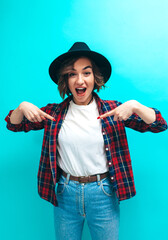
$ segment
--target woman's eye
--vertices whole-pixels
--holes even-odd
[[[85,72],[84,74],[87,76],[91,74],[91,72]]]
[[[75,73],[69,73],[69,77],[71,77],[75,76]]]

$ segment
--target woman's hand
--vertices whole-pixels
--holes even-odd
[[[106,113],[98,117],[98,118],[102,118],[100,119],[110,116],[114,116],[114,121],[120,120],[119,121],[125,120],[124,121],[128,119],[134,112],[135,109],[137,105],[137,101],[133,100],[129,100],[131,101],[128,101],[122,104],[118,107],[113,110]]]
[[[141,104],[135,100],[131,100],[129,101],[128,101],[115,108],[115,109],[104,114],[98,117],[98,119],[101,119],[110,116],[114,116],[114,121],[120,120],[119,121],[125,120],[123,121],[125,121],[134,113],[136,113],[142,120],[148,124],[149,124],[153,123],[156,119],[156,115],[154,110]]]
[[[36,106],[31,103],[27,102],[23,102],[19,105],[18,110],[22,112],[22,113],[29,121],[34,122],[40,122],[46,119],[51,119],[49,120],[55,121],[55,119],[53,117],[41,110]]]

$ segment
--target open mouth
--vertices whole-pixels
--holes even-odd
[[[77,93],[78,94],[84,94],[86,90],[86,88],[77,88],[75,89]]]

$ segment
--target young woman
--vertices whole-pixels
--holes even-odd
[[[23,131],[38,130],[44,128],[44,137],[39,169],[38,174],[38,190],[41,197],[54,205],[54,221],[55,225],[56,239],[65,240],[77,240],[81,238],[84,221],[86,219],[93,240],[117,240],[119,236],[120,201],[131,198],[136,194],[130,156],[126,138],[125,127],[131,128],[141,132],[149,131],[154,132],[160,132],[167,129],[167,124],[157,109],[147,107],[134,100],[128,101],[122,104],[116,101],[103,100],[98,97],[94,90],[99,91],[109,79],[111,74],[111,66],[108,60],[102,55],[91,50],[85,43],[77,42],[71,47],[69,51],[56,58],[51,64],[49,69],[49,73],[52,79],[58,86],[60,95],[64,98],[67,93],[68,97],[61,104],[49,104],[41,109],[30,103],[26,102],[22,102],[16,110],[10,112],[6,118],[8,130],[17,131]]]

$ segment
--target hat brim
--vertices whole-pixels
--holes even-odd
[[[57,84],[58,84],[58,74],[62,63],[67,59],[71,57],[77,57],[84,56],[89,58],[95,62],[101,73],[104,77],[104,82],[106,83],[110,77],[112,72],[112,68],[110,62],[102,55],[96,52],[92,51],[80,51],[82,50],[78,51],[67,52],[61,55],[54,60],[50,65],[49,70],[49,74],[52,80]]]

